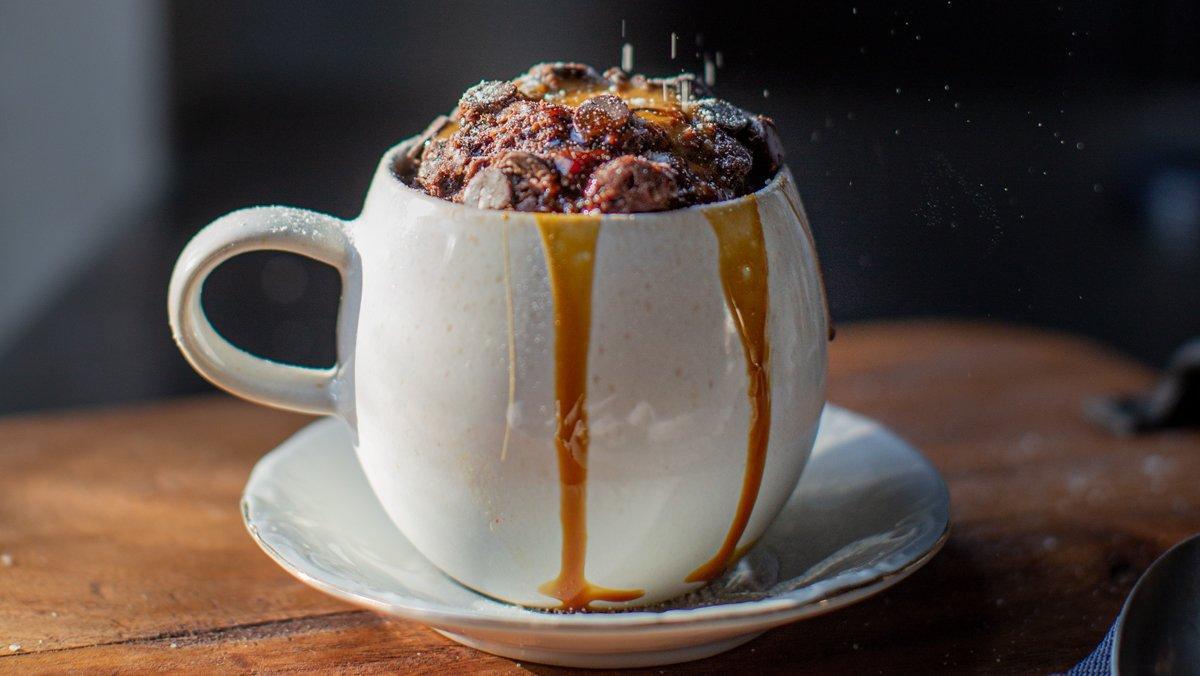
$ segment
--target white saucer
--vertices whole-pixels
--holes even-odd
[[[557,614],[523,609],[487,598],[459,585],[428,563],[393,525],[375,499],[356,460],[347,429],[336,419],[324,419],[309,425],[262,459],[251,474],[241,503],[250,534],[279,565],[304,582],[337,598],[383,613],[421,622],[461,643],[509,658],[572,667],[640,667],[688,661],[714,655],[749,641],[767,629],[834,610],[882,591],[915,571],[935,554],[948,536],[949,498],[943,479],[919,452],[873,420],[831,405],[826,408],[810,462],[783,513],[750,554],[727,576],[688,596],[653,609],[615,613]]]

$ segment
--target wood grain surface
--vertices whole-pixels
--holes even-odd
[[[1071,337],[996,325],[938,322],[905,322],[842,327],[831,351],[830,400],[878,418],[920,447],[947,477],[952,497],[952,535],[944,551],[913,577],[874,599],[829,615],[777,629],[725,655],[659,671],[809,671],[822,673],[1045,672],[1069,668],[1099,642],[1137,576],[1167,547],[1200,528],[1200,433],[1177,430],[1138,438],[1115,438],[1083,421],[1080,404],[1088,397],[1145,388],[1153,373],[1100,347]],[[558,670],[495,657],[460,646],[415,623],[387,620],[327,598],[295,581],[264,556],[245,534],[236,505],[254,461],[307,421],[305,417],[259,408],[222,395],[106,410],[71,411],[0,419],[0,672],[199,670],[206,671],[312,670],[503,673]]]

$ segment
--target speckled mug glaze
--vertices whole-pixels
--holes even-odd
[[[411,140],[389,151],[380,163],[360,217],[349,221],[288,207],[260,207],[233,212],[208,225],[183,251],[170,284],[169,309],[175,340],[196,371],[232,393],[270,406],[340,417],[349,424],[366,477],[387,514],[425,557],[457,581],[488,596],[531,607],[553,608],[559,602],[537,590],[559,573],[562,538],[556,446],[554,303],[538,226],[533,214],[475,209],[429,197],[397,180],[390,168]],[[711,558],[726,536],[742,487],[750,412],[744,351],[718,275],[718,244],[705,212],[721,205],[705,205],[667,212],[602,216],[595,254],[588,370],[587,579],[605,587],[644,590],[644,595],[628,603],[597,602],[594,607],[630,607],[659,602],[698,587],[684,578]],[[823,287],[808,224],[788,169],[748,199],[757,204],[768,262],[771,424],[764,479],[740,545],[755,542],[783,507],[808,459],[824,399],[827,323]],[[333,369],[307,369],[259,359],[227,343],[209,324],[200,305],[200,289],[207,274],[234,254],[261,249],[292,251],[328,263],[341,272],[344,293],[338,324],[338,363]]]

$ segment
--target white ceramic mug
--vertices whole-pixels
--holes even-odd
[[[793,179],[786,167],[761,191],[738,200],[659,213],[578,217],[481,210],[429,197],[398,180],[392,168],[412,139],[389,151],[379,165],[360,217],[350,221],[287,207],[261,207],[232,212],[203,229],[182,252],[170,284],[169,311],[175,339],[187,359],[206,378],[237,395],[271,406],[343,418],[356,434],[358,460],[384,509],[408,539],[433,563],[467,587],[516,604],[543,608],[630,607],[661,601],[699,587],[753,544],[783,507],[808,460],[824,398],[828,322],[819,265]],[[336,367],[326,370],[284,365],[253,356],[224,341],[207,321],[200,304],[202,282],[217,265],[239,253],[262,249],[291,251],[338,268],[343,282]],[[746,350],[754,312],[738,305],[765,273],[766,351]],[[752,467],[755,434],[766,444],[760,481]],[[749,256],[762,244],[765,269],[737,259],[735,248]],[[554,248],[590,231],[594,247]],[[729,241],[717,237],[721,223],[730,224]]]

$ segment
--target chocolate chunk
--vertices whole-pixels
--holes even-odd
[[[558,62],[538,64],[529,69],[527,73],[516,79],[516,86],[520,92],[530,98],[541,98],[547,94],[563,90],[603,84],[605,80],[592,68],[584,64]]]
[[[458,105],[462,114],[477,114],[497,112],[518,98],[518,93],[516,87],[512,82],[500,81],[481,81],[480,83],[468,89],[463,95]]]
[[[785,150],[777,129],[772,119],[764,116],[759,116],[760,122],[764,130],[764,136],[766,140],[767,155],[770,161],[768,166],[770,172],[774,172],[783,166],[785,158]]]
[[[740,192],[746,178],[753,168],[754,161],[750,151],[728,134],[723,131],[718,130],[713,134],[709,148],[712,159],[709,165],[714,173],[722,178],[724,183],[736,192]],[[722,199],[731,198],[735,194],[730,194]]]
[[[765,116],[759,115],[752,118],[744,134],[743,142],[751,151],[757,164],[761,164],[763,171],[771,175],[784,164],[784,149],[777,130],[772,119]]]
[[[751,117],[747,112],[736,106],[723,100],[714,98],[705,98],[695,102],[691,112],[694,118],[708,123],[715,124],[723,130],[731,133],[735,133],[743,129],[750,123]]]
[[[526,152],[512,151],[501,156],[494,166],[508,178],[512,191],[512,207],[518,211],[547,211],[551,209],[560,189],[558,174],[556,170],[551,164],[536,156]]]
[[[449,199],[461,188],[463,179],[463,166],[468,158],[450,139],[433,140],[428,144],[422,157],[417,176],[422,185],[428,193],[434,196]]]
[[[576,109],[573,115],[573,122],[579,134],[584,140],[589,142],[620,130],[630,118],[631,112],[624,102],[618,97],[611,94],[602,94],[586,100]]]
[[[541,82],[552,89],[560,89],[575,84],[581,84],[598,83],[602,77],[589,65],[578,63],[556,62],[554,63],[544,63],[536,65],[529,70],[527,75]]]
[[[513,193],[509,178],[499,169],[495,167],[487,167],[478,172],[467,184],[462,193],[463,203],[470,206],[483,209],[504,209],[512,204]]]
[[[676,192],[675,171],[668,165],[629,155],[624,155],[601,165],[593,174],[585,190],[585,198],[590,207],[606,213],[625,213],[659,211],[672,208]]]

